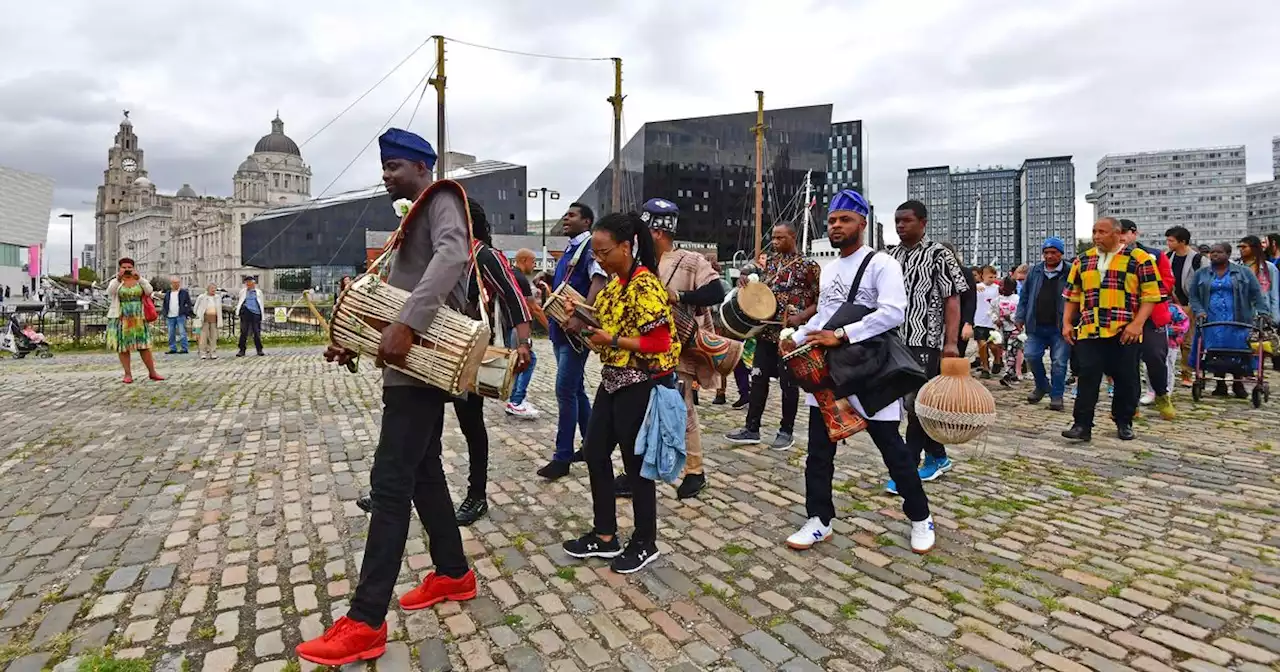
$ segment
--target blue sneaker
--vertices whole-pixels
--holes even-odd
[[[886,484],[884,488],[885,492],[889,494],[895,495],[899,494],[894,480],[890,479]]]
[[[919,475],[921,480],[926,482],[935,480],[944,473],[952,469],[953,463],[949,457],[945,457],[938,459],[930,455],[926,455],[923,465],[919,469]]]

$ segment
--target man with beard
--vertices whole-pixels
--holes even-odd
[[[359,581],[347,613],[321,636],[296,646],[298,656],[319,665],[338,666],[379,657],[385,652],[387,638],[386,613],[399,573],[409,527],[411,501],[427,531],[434,569],[421,584],[399,599],[403,610],[422,609],[444,601],[463,601],[476,597],[476,578],[468,564],[441,462],[444,408],[451,400],[448,393],[391,368],[385,368],[382,427],[370,477],[372,488],[372,512]],[[402,224],[403,235],[387,280],[390,285],[411,292],[396,321],[383,329],[376,363],[403,366],[416,332],[426,332],[444,305],[459,309],[465,305],[470,245],[463,189],[452,181],[432,182],[431,173],[437,155],[426,139],[394,127],[379,137],[384,183],[392,199],[408,198],[417,204]],[[347,363],[354,354],[332,345],[325,353],[326,360]]]
[[[812,343],[829,348],[866,341],[903,325],[909,305],[901,267],[889,254],[881,254],[863,245],[863,236],[870,207],[858,191],[843,190],[832,198],[828,220],[828,239],[840,252],[840,257],[821,270],[821,285],[816,314],[779,345],[785,354],[801,344]],[[917,466],[918,453],[911,452],[898,431],[902,401],[897,399],[874,413],[868,413],[857,396],[847,398],[855,411],[868,421],[866,431],[879,451],[903,499],[903,512],[911,522],[911,549],[918,554],[928,553],[935,543],[934,525]],[[836,445],[831,439],[812,394],[806,397],[810,410],[805,478],[807,522],[785,542],[793,549],[804,550],[831,537],[835,511],[832,494]],[[827,325],[858,285],[852,301],[873,311],[848,325]]]

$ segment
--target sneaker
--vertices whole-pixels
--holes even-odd
[[[1012,388],[1019,380],[1009,375],[1006,375],[1000,379],[1000,384],[1007,388]]]
[[[477,585],[476,576],[473,570],[469,569],[462,577],[453,578],[430,572],[419,586],[402,596],[399,601],[401,608],[408,611],[426,608],[445,601],[466,601],[475,598],[477,594]]]
[[[760,441],[760,435],[759,431],[752,431],[745,428],[741,428],[725,435],[725,439],[731,443],[740,444],[758,444]]]
[[[917,554],[926,554],[932,549],[936,541],[935,528],[932,516],[928,516],[925,520],[912,522],[911,543],[912,551]]]
[[[794,445],[793,433],[780,430],[771,444],[769,445],[770,449],[777,451],[783,451],[790,450]]]
[[[585,447],[581,447],[574,452],[571,459],[571,463],[586,463],[585,452]]]
[[[203,354],[201,354],[200,357],[201,360],[205,360],[209,357],[207,355]]]
[[[1154,391],[1147,390],[1141,395],[1139,399],[1139,404],[1145,406],[1150,405],[1156,400],[1156,396]]]
[[[704,474],[700,473],[696,474],[692,473],[684,476],[684,478],[677,490],[677,499],[686,499],[694,497],[702,490],[706,487],[706,479]]]
[[[625,549],[613,559],[610,565],[613,572],[621,574],[628,574],[638,571],[658,558],[660,553],[655,543],[650,541],[638,541],[632,538]]]
[[[1054,411],[1063,411],[1065,406],[1064,405],[1064,399],[1061,397],[1055,397],[1050,399],[1049,410]]]
[[[1028,404],[1037,404],[1047,395],[1049,391],[1037,388],[1029,394],[1026,400]]]
[[[505,404],[504,411],[509,415],[516,417],[527,418],[531,419],[536,417],[540,414],[532,405],[525,401],[518,405],[510,403]]]
[[[615,498],[631,498],[633,494],[630,481],[625,473],[617,475],[614,480]]]
[[[715,405],[723,405],[727,404],[727,399],[725,393],[718,393],[714,398],[712,404]]]
[[[732,406],[732,409],[739,410],[748,406],[749,404],[749,398],[745,396],[741,396]]]
[[[1174,420],[1176,417],[1176,412],[1173,406],[1169,394],[1154,397],[1154,406],[1164,420]]]
[[[1108,380],[1106,387],[1108,397],[1109,396],[1114,396],[1114,384],[1112,381]]]
[[[893,479],[889,479],[884,487],[884,491],[889,494],[898,495],[898,491],[896,487],[896,483]]]
[[[299,644],[295,650],[300,658],[319,665],[336,667],[364,660],[372,660],[381,656],[385,651],[387,639],[387,627],[385,622],[376,630],[366,624],[343,616],[320,637]]]
[[[371,514],[373,510],[372,500],[370,495],[366,495],[358,498],[356,501],[356,505],[365,512]]]
[[[935,480],[945,473],[953,468],[953,461],[948,457],[937,458],[931,455],[926,454],[924,462],[918,471],[921,480],[926,482]]]
[[[611,559],[622,553],[622,548],[616,536],[607,542],[603,540],[592,531],[579,538],[563,542],[562,547],[565,552],[572,557],[581,559],[586,558],[602,558]]]
[[[485,498],[476,498],[467,496],[457,510],[456,515],[457,524],[461,526],[469,526],[478,520],[486,514],[488,510],[487,502]]]
[[[568,475],[570,470],[570,463],[556,460],[552,460],[545,466],[537,470],[537,475],[551,481],[555,481]]]
[[[1117,425],[1117,437],[1123,441],[1130,441],[1136,439],[1136,434],[1132,426],[1132,425]]]
[[[243,357],[245,356],[245,352],[244,351],[240,351],[234,356],[237,357]]]
[[[818,517],[812,517],[796,532],[786,539],[787,547],[798,550],[808,550],[816,543],[828,540],[832,535],[832,526],[823,524]]]

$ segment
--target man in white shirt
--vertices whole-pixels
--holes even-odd
[[[840,257],[822,270],[816,315],[779,344],[786,353],[807,342],[827,347],[861,342],[899,327],[904,321],[908,302],[901,265],[888,254],[879,254],[862,244],[869,204],[857,191],[844,190],[833,197],[828,218],[828,240],[840,250]],[[867,421],[867,433],[878,449],[903,501],[903,511],[912,522],[911,546],[914,553],[927,553],[935,543],[934,525],[917,467],[917,458],[910,453],[899,431],[902,409],[901,399],[869,415],[857,396],[848,397],[853,409]],[[806,395],[810,413],[805,474],[807,522],[786,541],[791,548],[803,550],[831,537],[835,510],[832,493],[836,445],[830,438],[813,395]],[[865,264],[854,302],[875,310],[853,324],[824,328],[852,291],[855,278]]]
[[[189,354],[189,344],[186,321],[187,317],[194,315],[192,302],[188,290],[181,287],[180,277],[171,275],[170,282],[171,289],[165,293],[162,306],[166,319],[169,347],[168,354]],[[177,345],[181,345],[181,351],[177,350]]]

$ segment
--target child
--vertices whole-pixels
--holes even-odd
[[[999,373],[999,346],[993,346],[990,342],[992,332],[995,328],[994,317],[994,310],[1000,294],[995,267],[986,266],[981,269],[981,282],[977,289],[977,303],[974,322],[974,337],[978,345],[978,357],[982,371],[981,377],[988,380],[994,372]]]
[[[1178,362],[1180,358],[1182,345],[1191,325],[1190,321],[1183,309],[1172,301],[1169,306],[1171,321],[1166,330],[1169,340],[1169,350],[1167,362],[1169,379],[1168,391],[1172,392],[1175,388],[1176,371]]]
[[[993,321],[1000,331],[1004,346],[1004,366],[1005,374],[1001,380],[1001,384],[1008,387],[1021,380],[1022,361],[1024,346],[1022,331],[1016,323],[1014,318],[1018,307],[1019,297],[1017,290],[1017,280],[1011,276],[1005,278],[999,287],[999,297],[993,305]]]

